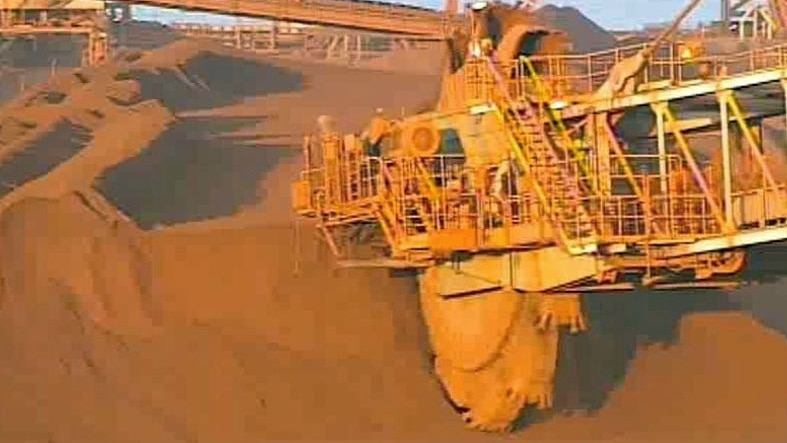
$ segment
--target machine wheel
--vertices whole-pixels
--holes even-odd
[[[432,269],[425,272],[420,285],[421,306],[429,332],[430,340],[435,357],[435,372],[452,402],[462,410],[463,420],[469,428],[493,432],[508,431],[525,405],[534,404],[541,408],[551,407],[558,341],[558,329],[551,325],[542,331],[537,325],[540,319],[541,296],[500,290],[462,297],[443,298],[436,292],[436,272]]]

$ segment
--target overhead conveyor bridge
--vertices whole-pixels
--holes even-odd
[[[344,0],[118,0],[118,3],[126,3],[192,11],[196,11],[309,24],[331,26],[359,30],[428,37],[438,40],[444,39],[453,27],[462,24],[463,20],[461,16],[450,16],[440,11],[400,4],[377,2],[367,2]]]

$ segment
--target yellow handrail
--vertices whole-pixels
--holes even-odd
[[[385,231],[391,231],[386,233],[386,237],[391,236],[389,240],[393,248],[398,243],[398,239],[402,236],[402,230],[399,221],[400,215],[398,210],[398,206],[390,196],[394,194],[391,184],[392,178],[390,172],[384,163],[380,160],[380,165],[381,191],[379,197],[381,215],[385,216],[382,222]],[[385,214],[386,210],[390,212],[390,216]],[[390,224],[390,227],[385,223],[387,220]],[[390,218],[393,220],[388,220]]]
[[[709,205],[713,215],[719,225],[731,231],[735,230],[735,226],[730,226],[725,219],[721,210],[701,172],[694,158],[687,140],[678,127],[676,118],[668,105],[658,112],[662,112],[668,125],[672,128],[672,131],[678,146],[685,159],[701,188],[704,197]]]
[[[435,200],[439,197],[439,192],[436,186],[430,178],[430,176],[428,172],[425,168],[422,161],[418,158],[414,158],[415,167],[416,175],[421,182],[427,187],[430,199]]]
[[[572,240],[569,238],[563,225],[564,220],[558,215],[541,183],[535,176],[532,165],[527,160],[527,158],[523,152],[523,143],[520,143],[510,129],[504,131],[516,158],[523,168],[529,178],[537,197],[547,214],[554,224],[554,226],[561,244],[570,252],[574,250],[572,246]],[[504,112],[499,106],[495,106],[494,110],[495,114],[505,127],[509,128]]]
[[[567,221],[557,215],[556,210],[543,188],[543,184],[538,182],[537,178],[533,176],[531,166],[522,152],[522,148],[526,149],[533,145],[532,139],[525,139],[521,143],[511,131],[512,124],[518,126],[523,124],[518,115],[514,114],[512,123],[505,118],[514,110],[515,106],[501,77],[492,63],[488,59],[487,70],[493,77],[497,86],[496,93],[491,95],[498,117],[502,118],[503,124],[507,131],[505,131],[511,142],[515,156],[531,177],[537,194],[549,216],[555,224],[564,246],[571,251],[573,241],[569,239],[563,224]],[[580,214],[585,215],[584,209],[580,204],[579,209]],[[555,154],[551,146],[547,145],[547,151]],[[582,185],[580,179],[576,184],[581,191]],[[570,175],[569,171],[561,168],[563,173]],[[581,243],[582,239],[576,239]]]
[[[778,186],[776,183],[764,157],[760,151],[760,142],[757,138],[756,133],[752,129],[747,122],[743,112],[734,94],[730,94],[726,99],[726,103],[732,111],[733,115],[739,124],[743,134],[755,159],[762,170],[763,176],[766,182],[770,188],[777,190]]]
[[[420,183],[426,185],[430,207],[435,207],[438,201],[439,196],[439,192],[431,179],[420,158],[415,157],[412,160],[414,164],[415,176]],[[416,209],[420,214],[422,221],[427,232],[432,232],[434,228],[431,215],[428,210],[424,205],[422,201],[417,199],[415,202]]]
[[[551,107],[542,105],[539,106],[544,109],[548,117],[547,120],[554,131],[558,133],[563,140],[564,144],[574,153],[578,165],[584,177],[590,177],[591,174],[584,161],[585,159],[581,152],[577,149],[568,133],[568,131],[560,117],[551,111]],[[545,85],[529,58],[525,56],[521,56],[520,58],[527,68],[531,77],[532,77],[535,90],[542,102],[549,102],[552,98]],[[596,185],[594,181],[590,181],[595,190]]]

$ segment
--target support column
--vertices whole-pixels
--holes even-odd
[[[754,130],[753,134],[755,139],[759,144],[755,147],[763,156],[765,153],[765,147],[763,125],[763,120],[761,119],[754,120],[752,125]]]
[[[659,172],[660,192],[664,195],[668,194],[669,189],[666,144],[666,133],[664,117],[664,111],[667,103],[662,102],[654,105],[656,112],[657,136],[657,142],[659,166]]]
[[[732,192],[731,157],[730,141],[729,118],[729,112],[727,102],[729,95],[729,91],[723,91],[718,94],[718,99],[720,108],[721,130],[722,165],[723,171],[723,187],[724,205],[725,221],[732,226],[733,223]]]
[[[720,17],[722,22],[725,27],[729,27],[730,23],[730,0],[721,0],[721,5]]]
[[[782,88],[784,93],[785,113],[785,134],[784,141],[786,146],[787,144],[787,78],[783,78],[781,81]]]
[[[651,105],[654,112],[662,114],[665,120],[665,123],[670,125],[678,148],[692,173],[696,182],[700,187],[704,195],[714,217],[722,230],[729,231],[733,229],[732,225],[725,220],[725,217],[715,197],[712,192],[702,171],[694,158],[687,140],[678,127],[678,120],[672,113],[668,106],[664,106]]]
[[[326,52],[326,59],[331,59],[334,57],[334,53],[340,41],[341,37],[339,36],[334,35],[329,38],[329,43]]]
[[[777,188],[766,159],[761,151],[761,142],[757,140],[755,133],[748,124],[745,113],[741,108],[736,99],[732,90],[725,93],[725,102],[728,108],[732,111],[744,138],[749,148],[748,152],[751,154],[753,160],[757,162],[765,180],[769,187],[773,189]]]
[[[611,195],[611,160],[610,162],[611,151],[610,147],[614,140],[611,140],[611,135],[608,129],[609,123],[607,113],[602,114],[593,114],[592,118],[593,126],[593,140],[596,147],[595,154],[595,159],[598,181],[598,186],[599,190],[602,195]],[[626,161],[622,157],[620,161]]]

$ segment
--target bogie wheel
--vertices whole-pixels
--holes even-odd
[[[420,294],[422,310],[429,332],[430,341],[435,357],[435,372],[451,401],[462,410],[462,418],[470,429],[494,432],[508,431],[524,407],[531,404],[544,408],[551,406],[558,342],[558,331],[553,325],[543,330],[537,327],[541,300],[539,295],[500,290],[462,297],[444,298],[436,292],[436,272],[432,268],[423,274],[420,283]]]

